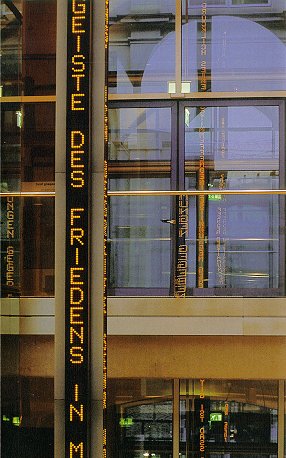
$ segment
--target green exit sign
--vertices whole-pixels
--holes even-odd
[[[221,422],[222,420],[222,413],[212,412],[214,413],[210,413],[210,421],[213,422]]]
[[[129,427],[133,425],[133,420],[134,419],[126,417],[128,418],[120,418],[120,419],[119,423],[121,427]]]
[[[222,199],[222,195],[218,194],[209,194],[208,196],[208,200],[214,201],[218,201]]]

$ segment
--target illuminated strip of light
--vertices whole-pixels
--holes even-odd
[[[107,227],[108,219],[107,221],[108,198],[107,194],[108,184],[108,141],[109,137],[108,130],[108,64],[109,27],[109,0],[105,0],[105,35],[104,39],[105,55],[105,76],[104,99],[104,196],[103,200],[104,208],[103,235],[104,242],[103,257],[103,299],[102,303],[103,325],[103,338],[102,342],[103,348],[103,367],[102,380],[103,384],[102,393],[103,400],[102,401],[103,425],[102,438],[102,456],[107,457]]]

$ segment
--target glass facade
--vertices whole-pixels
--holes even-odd
[[[90,173],[99,184],[103,174],[104,109],[101,105],[104,89],[108,89],[108,197],[106,253],[101,244],[104,234],[96,232],[102,221],[103,186],[96,196],[92,185],[88,211],[91,216],[89,232],[91,281],[89,290],[91,349],[90,366],[92,394],[86,395],[92,406],[98,401],[98,355],[94,358],[94,341],[99,333],[98,306],[103,285],[108,285],[108,337],[120,356],[122,340],[126,339],[148,357],[143,338],[198,336],[199,331],[205,337],[252,337],[255,350],[271,340],[265,355],[260,348],[260,366],[255,375],[249,371],[240,376],[241,361],[231,378],[224,370],[240,356],[239,340],[236,353],[219,365],[219,376],[212,377],[213,357],[209,357],[207,375],[191,369],[178,375],[171,370],[177,363],[172,357],[164,367],[159,349],[157,362],[144,378],[136,373],[136,360],[126,361],[114,376],[114,362],[108,366],[107,407],[107,458],[172,458],[285,458],[285,430],[284,373],[281,367],[273,367],[270,352],[283,366],[285,339],[284,299],[285,295],[285,184],[286,0],[110,0],[108,69],[106,74],[97,21],[104,23],[103,2],[93,2],[91,80],[90,100],[94,117],[100,112],[98,120],[90,125]],[[57,425],[64,424],[63,416],[55,423],[56,402],[65,402],[60,396],[64,377],[61,363],[65,307],[64,240],[55,238],[65,223],[65,145],[55,142],[55,135],[63,132],[61,113],[66,114],[61,91],[56,92],[56,57],[61,64],[67,32],[56,15],[66,7],[65,2],[53,0],[13,0],[1,4],[1,220],[1,449],[4,457],[60,457]],[[74,62],[70,78],[76,79],[78,88],[87,61]],[[57,87],[63,87],[66,82],[65,70],[57,74]],[[98,265],[107,254],[107,271],[102,273]],[[81,445],[74,445],[69,455],[82,455]],[[85,1],[72,0],[72,8],[85,8]],[[81,343],[86,336],[74,331],[70,343],[77,338]],[[58,162],[56,208],[55,203],[56,153]],[[55,312],[62,320],[55,335]],[[83,229],[78,227],[76,240],[80,244]],[[107,88],[96,84],[105,75]],[[183,357],[190,355],[186,339]],[[71,282],[79,280],[80,274],[72,273]],[[72,164],[81,169],[78,155]],[[58,344],[61,354],[53,357]],[[74,418],[82,412],[74,410]],[[78,272],[85,269],[77,264]]]
[[[262,2],[230,0],[212,1],[183,0],[180,6],[175,0],[146,2],[139,0],[120,1],[112,0],[110,4],[110,37],[109,82],[110,92],[117,94],[182,92],[186,93],[201,92],[248,92],[285,90],[285,33],[284,18],[285,4],[283,0]],[[176,14],[181,9],[181,21],[176,24]],[[176,72],[180,72],[181,87],[178,83]],[[181,58],[177,59],[180,52]]]
[[[202,1],[182,0],[182,81],[190,81],[190,92],[203,91],[223,92],[266,91],[285,90],[285,55],[283,13],[285,2],[235,1]],[[269,21],[270,16],[273,20]]]
[[[132,320],[144,318],[150,327],[144,334],[154,337],[152,322],[163,312],[159,300],[157,313],[152,298],[172,298],[186,298],[190,307],[192,298],[222,307],[235,306],[237,298],[244,298],[245,311],[254,298],[275,300],[285,296],[285,203],[284,199],[285,177],[285,19],[286,2],[225,0],[218,1],[174,0],[170,2],[144,2],[144,10],[138,1],[110,0],[109,107],[109,143],[108,172],[109,200],[107,249],[108,253],[108,292],[115,319],[120,319],[115,298],[128,316],[125,332],[129,337]],[[283,456],[281,437],[283,408],[279,380],[226,379],[223,364],[220,379],[174,379],[172,392],[165,392],[167,380],[110,378],[108,388],[108,456],[129,457],[182,457],[211,458],[254,457],[271,458]],[[174,317],[180,317],[182,303],[174,303]],[[162,383],[160,393],[150,387]],[[168,309],[162,323],[167,326]],[[220,302],[212,301],[217,295]]]

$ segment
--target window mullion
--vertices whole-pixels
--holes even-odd
[[[176,61],[175,59],[176,65],[175,73],[176,77],[176,93],[181,93],[182,87],[182,4],[181,0],[176,0],[176,11],[175,26],[176,42],[175,40],[176,46]]]

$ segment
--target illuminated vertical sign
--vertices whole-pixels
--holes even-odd
[[[205,391],[205,379],[199,379],[200,386],[199,391],[199,396],[194,401],[195,412],[194,421],[194,438],[195,448],[198,453],[195,455],[199,458],[206,458],[209,454],[207,448],[207,433],[209,428],[210,410],[210,399],[206,396]]]
[[[205,279],[206,264],[207,260],[205,254],[206,221],[205,220],[206,201],[204,195],[198,195],[198,201],[197,218],[198,222],[197,237],[197,287],[202,288],[207,287]],[[200,50],[199,89],[200,92],[207,92],[208,88],[207,73],[207,58],[209,58],[207,51],[207,2],[203,1],[201,4],[200,38],[201,43]],[[198,181],[198,190],[205,190],[206,181],[205,160],[205,135],[206,131],[205,124],[205,107],[201,106],[199,109],[200,122],[199,135],[200,153]]]
[[[3,267],[1,270],[1,297],[19,297],[20,293],[20,237],[19,214],[20,210],[19,205],[19,199],[17,199],[12,196],[8,196],[8,197],[1,199],[1,266]]]
[[[65,342],[65,456],[70,458],[75,457],[88,458],[89,391],[89,274],[88,270],[89,248],[88,241],[89,219],[89,125],[90,121],[89,98],[89,87],[90,83],[89,72],[90,36],[90,5],[89,0],[68,0],[67,25],[67,71],[66,164],[66,279],[65,312],[66,327]]]
[[[107,457],[107,210],[108,206],[107,197],[108,171],[107,167],[108,159],[108,55],[109,33],[109,0],[105,0],[105,78],[104,101],[104,257],[104,274],[103,297],[103,406],[103,433],[102,454],[103,458]]]

